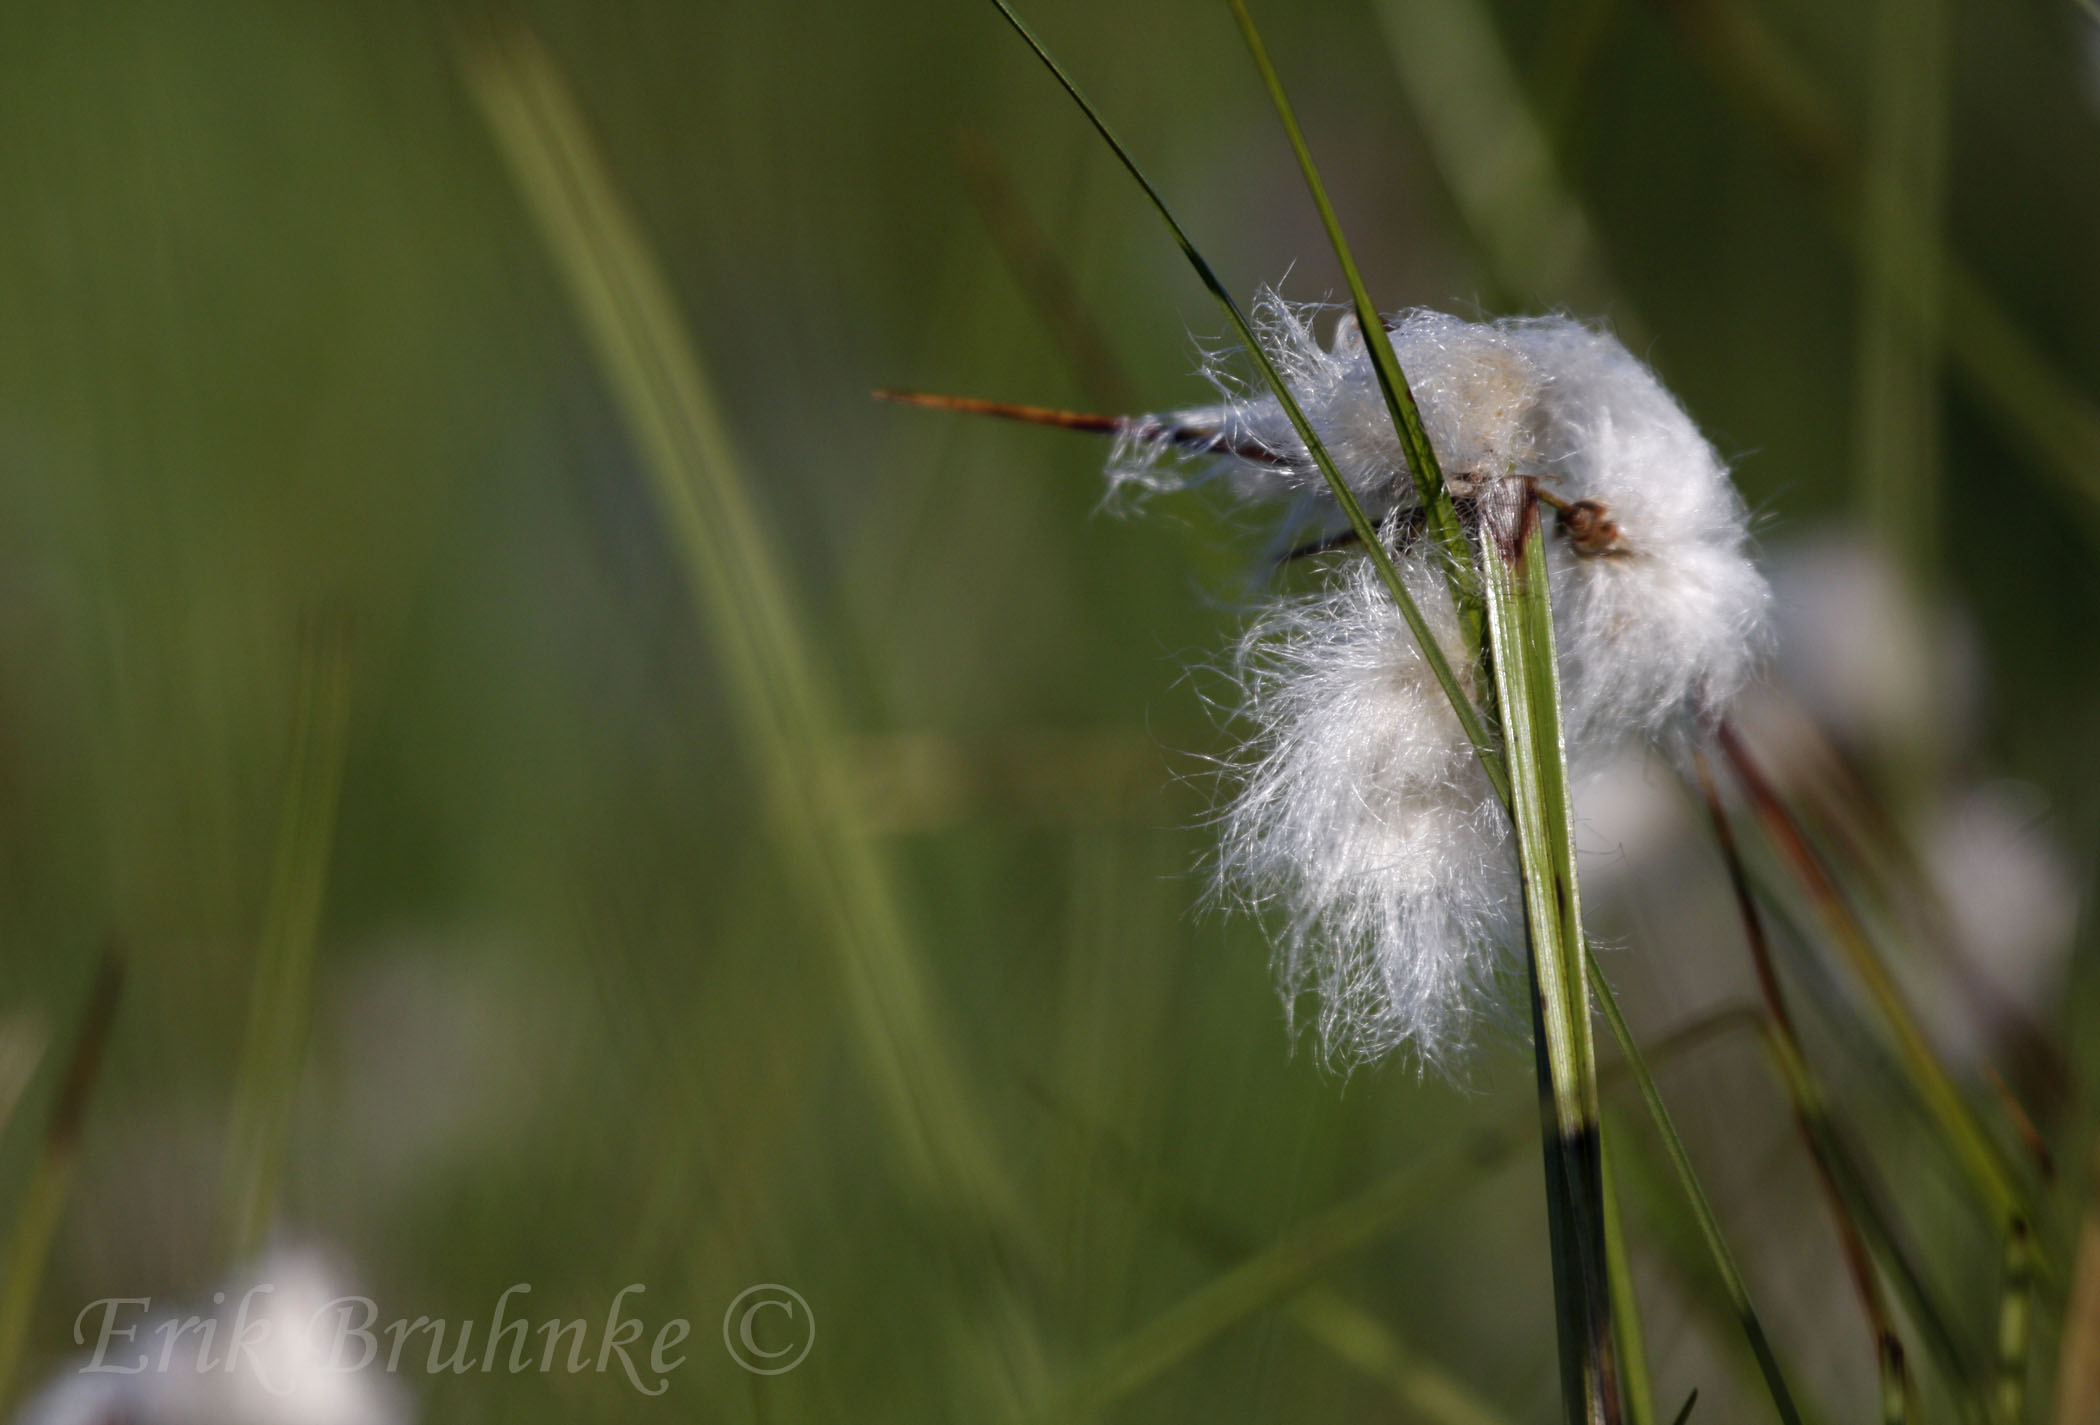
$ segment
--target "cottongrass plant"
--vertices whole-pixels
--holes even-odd
[[[1480,1021],[1498,1017],[1513,970],[1507,948],[1520,943],[1522,898],[1511,823],[1410,631],[1371,565],[1351,558],[1310,595],[1275,599],[1253,619],[1234,661],[1249,733],[1222,821],[1221,889],[1255,908],[1275,907],[1284,925],[1278,968],[1287,1003],[1312,992],[1322,1046],[1338,1062],[1367,1062],[1402,1049],[1449,1069]],[[1628,739],[1661,737],[1714,716],[1748,678],[1770,597],[1748,554],[1745,511],[1712,447],[1659,381],[1612,336],[1563,317],[1482,323],[1416,310],[1386,324],[1452,491],[1476,513],[1539,498],[1557,515],[1548,555],[1568,760],[1576,777],[1618,754]],[[1318,310],[1263,294],[1257,331],[1352,488],[1370,510],[1450,662],[1466,665],[1456,615],[1419,528],[1422,512],[1358,322],[1344,313],[1326,346],[1314,334]],[[1222,403],[1136,422],[1109,466],[1113,483],[1160,490],[1194,479],[1221,482],[1243,499],[1321,501],[1322,479],[1275,399],[1213,362]],[[1193,462],[1165,431],[1217,431],[1222,452]]]
[[[1530,1023],[1537,1064],[1565,1415],[1571,1422],[1657,1419],[1599,1119],[1592,993],[1635,1079],[1780,1420],[1803,1418],[1719,1222],[1584,932],[1574,860],[1573,780],[1643,744],[1660,750],[1709,806],[1765,1005],[1750,1021],[1765,1031],[1873,1338],[1884,1420],[1909,1418],[1916,1388],[1883,1282],[1892,1282],[1961,1418],[2013,1424],[2024,1410],[2037,1258],[2028,1181],[1937,1058],[1821,846],[1782,801],[1726,715],[1763,653],[1771,595],[1750,554],[1746,509],[1715,450],[1655,374],[1606,330],[1563,316],[1473,322],[1422,309],[1382,317],[1364,287],[1283,87],[1242,0],[1230,4],[1282,120],[1351,291],[1322,341],[1326,310],[1264,291],[1245,315],[1100,114],[1005,0],[993,0],[1141,185],[1228,320],[1237,344],[1205,361],[1216,402],[1159,416],[1091,416],[961,398],[882,393],[901,400],[1111,434],[1110,485],[1141,496],[1202,485],[1288,511],[1287,526],[1322,530],[1285,557],[1321,565],[1311,593],[1273,595],[1254,612],[1232,662],[1246,734],[1229,767],[1215,883],[1221,895],[1271,917],[1286,1008],[1311,1000],[1324,1055],[1346,1067],[1402,1054],[1433,1070],[1455,1070],[1484,1025]],[[1906,1242],[1887,1195],[1839,1128],[1784,1002],[1760,908],[1805,903],[1870,1005],[1900,1074],[1970,1178],[2004,1246],[1994,1372],[1979,1370]],[[1085,1402],[1232,1318],[1263,1272],[1298,1280],[1281,1250],[1256,1257],[1103,1362]],[[1740,853],[1703,751],[1721,751],[1771,847],[1755,866]],[[2006,1118],[2026,1129],[2020,1106],[2001,1093]],[[1379,1220],[1369,1200],[1348,1223]]]

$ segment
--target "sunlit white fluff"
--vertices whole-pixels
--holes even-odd
[[[1255,619],[1237,659],[1248,731],[1234,794],[1222,813],[1221,889],[1278,914],[1278,974],[1288,1001],[1313,992],[1322,1047],[1341,1062],[1375,1058],[1404,1045],[1427,1063],[1446,1063],[1480,1019],[1501,1013],[1490,988],[1521,943],[1521,909],[1509,829],[1421,652],[1367,559],[1338,561],[1320,593],[1278,602]],[[1661,383],[1613,337],[1561,316],[1481,324],[1419,310],[1389,323],[1395,348],[1453,493],[1480,498],[1519,478],[1579,510],[1581,540],[1546,523],[1570,753],[1579,771],[1626,741],[1722,706],[1749,677],[1766,612],[1767,588],[1746,554],[1746,513],[1717,455]],[[1410,586],[1458,666],[1454,617],[1428,552],[1406,534],[1414,489],[1359,329],[1345,318],[1326,348],[1313,335],[1316,310],[1266,295],[1259,306],[1262,337],[1345,479],[1383,526]],[[1118,449],[1110,479],[1157,489],[1218,473],[1245,499],[1293,498],[1317,508],[1326,486],[1276,402],[1213,362],[1223,401],[1157,423],[1215,432],[1240,451],[1193,472],[1139,440]]]
[[[1546,488],[1568,501],[1594,501],[1618,530],[1615,549],[1586,556],[1560,540],[1553,547],[1553,589],[1567,712],[1578,738],[1658,733],[1678,712],[1720,708],[1747,682],[1762,642],[1770,591],[1747,553],[1746,510],[1715,450],[1660,381],[1614,337],[1563,317],[1503,324],[1544,375],[1529,418],[1534,461]]]
[[[1280,924],[1277,968],[1287,1007],[1311,993],[1321,1045],[1337,1061],[1372,1059],[1406,1044],[1425,1062],[1442,1063],[1466,1044],[1479,1017],[1499,1001],[1490,991],[1521,922],[1516,869],[1502,811],[1413,635],[1368,561],[1357,560],[1321,593],[1271,606],[1247,632],[1236,665],[1251,732],[1234,797],[1222,818],[1221,889],[1255,905],[1275,907]],[[1457,648],[1455,620],[1423,561],[1409,562],[1408,579],[1449,653]]]

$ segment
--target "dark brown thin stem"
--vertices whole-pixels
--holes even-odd
[[[1788,1065],[1787,1077],[1794,1122],[1837,1230],[1841,1252],[1871,1334],[1884,1383],[1885,1415],[1899,1415],[1910,1394],[1904,1348],[1894,1326],[1865,1240],[1851,1213],[1836,1170],[1815,1121],[1804,1055],[1773,959],[1767,933],[1706,756],[1695,749],[1693,756],[1695,773],[1726,868],[1765,1007],[1768,1031]]]

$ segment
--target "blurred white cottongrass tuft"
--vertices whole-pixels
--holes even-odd
[[[219,1288],[224,1301],[125,1323],[135,1334],[113,1341],[108,1360],[120,1363],[145,1358],[149,1368],[132,1374],[86,1369],[92,1358],[75,1359],[17,1415],[17,1425],[409,1425],[415,1416],[404,1390],[382,1371],[349,1369],[330,1362],[341,1303],[351,1290],[324,1254],[310,1248],[280,1248],[267,1254],[250,1270]],[[239,1304],[250,1300],[248,1320],[266,1322],[230,1370],[224,1358]],[[201,1349],[197,1317],[216,1322],[214,1343]]]
[[[1235,661],[1249,733],[1223,820],[1218,889],[1231,899],[1280,911],[1279,978],[1288,1004],[1313,994],[1322,1049],[1338,1063],[1367,1061],[1404,1047],[1426,1064],[1448,1067],[1481,1022],[1504,1012],[1494,982],[1517,964],[1523,908],[1509,824],[1396,605],[1366,561],[1347,560],[1311,595],[1281,598],[1254,619]],[[1503,481],[1530,480],[1559,516],[1549,559],[1569,753],[1577,775],[1604,765],[1632,739],[1661,737],[1687,717],[1716,713],[1749,679],[1762,638],[1769,592],[1747,553],[1747,513],[1715,451],[1653,373],[1612,336],[1562,316],[1478,323],[1417,310],[1389,320],[1395,347],[1454,495],[1478,497]],[[1259,300],[1260,333],[1343,475],[1371,512],[1452,663],[1475,683],[1429,542],[1411,536],[1415,490],[1359,328],[1345,315],[1324,347],[1313,332],[1320,307],[1291,304],[1269,292]],[[1221,403],[1132,427],[1216,431],[1230,452],[1193,467],[1162,442],[1127,437],[1111,461],[1111,482],[1157,490],[1220,476],[1241,499],[1296,499],[1301,514],[1321,509],[1323,481],[1276,401],[1213,360]]]

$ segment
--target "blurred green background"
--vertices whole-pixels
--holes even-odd
[[[876,405],[871,387],[904,386],[1088,408],[1200,401],[1193,342],[1220,324],[1138,193],[988,5],[9,5],[0,24],[0,986],[10,1043],[54,1042],[0,1144],[0,1211],[20,1200],[100,948],[120,944],[131,972],[29,1337],[24,1387],[57,1368],[80,1306],[110,1294],[195,1299],[227,1270],[228,1146],[295,745],[301,669],[344,634],[341,781],[277,1221],[284,1240],[326,1244],[386,1315],[486,1318],[499,1291],[525,1280],[532,1317],[595,1315],[630,1281],[647,1319],[691,1318],[690,1358],[659,1401],[596,1374],[404,1376],[426,1420],[979,1420],[1029,1417],[1248,1250],[1497,1124],[1516,1139],[1324,1269],[1316,1306],[1256,1310],[1120,1390],[1120,1419],[1540,1419],[1555,1409],[1552,1312],[1525,1049],[1491,1041],[1461,1087],[1394,1065],[1338,1078],[1285,1032],[1257,923],[1201,912],[1209,761],[1231,746],[1212,674],[1262,579],[1267,528],[1188,495],[1131,520],[1098,514],[1100,449],[1081,437]],[[1605,316],[1657,367],[1735,466],[1769,549],[1836,527],[1880,548],[1926,608],[1963,608],[1975,715],[1897,756],[1899,781],[2008,776],[2036,790],[2061,856],[2082,878],[2096,841],[2100,586],[2100,38],[2077,4],[1767,0],[1316,0],[1257,9],[1380,304]],[[997,1210],[911,1166],[812,890],[769,829],[766,786],[637,448],[459,67],[480,35],[529,26],[565,78],[699,348],[871,807],[948,1103],[982,1154]],[[1152,170],[1227,281],[1319,298],[1340,284],[1276,123],[1222,4],[1041,1],[1026,11]],[[1664,1074],[1789,1361],[1833,1419],[1869,1408],[1873,1368],[1778,1097],[1750,1045],[1720,1043]],[[1756,1418],[1755,1380],[1630,1101],[1628,1214],[1664,1408],[1700,1386],[1699,1419]],[[1696,854],[1669,911],[1599,904],[1638,1027],[1653,1037],[1748,985],[1713,866]],[[757,1281],[802,1292],[819,1338],[793,1374],[750,1377],[719,1346],[722,1309]],[[1933,1237],[1958,1215],[1946,1167],[1894,1120],[1888,1171]],[[1988,1323],[1988,1244],[1946,1227],[1945,1266],[1964,1323]],[[2042,1011],[2077,1060],[2093,1054],[2089,966],[2074,957]],[[2083,1101],[2056,1128],[2068,1179],[2082,1185]],[[1454,1416],[1408,1391],[1446,1375],[1475,1399]]]

